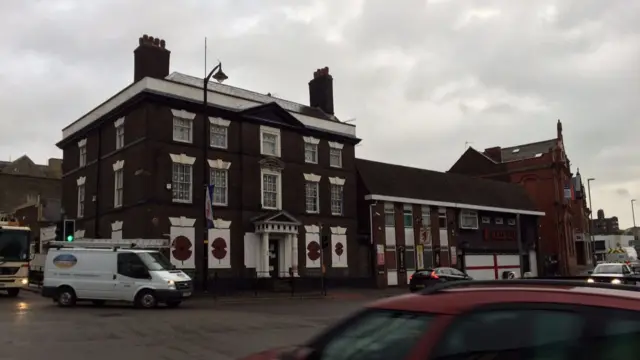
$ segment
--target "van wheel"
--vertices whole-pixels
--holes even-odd
[[[97,306],[101,306],[105,305],[106,300],[92,300],[93,305]]]
[[[181,301],[169,301],[166,303],[167,307],[172,308],[176,308],[180,306],[181,305]]]
[[[17,297],[20,291],[20,289],[18,288],[10,288],[12,289],[7,289],[7,293],[9,297]]]
[[[149,290],[142,290],[137,294],[135,301],[135,306],[140,308],[147,309],[155,308],[157,305],[157,299],[153,291]]]
[[[63,307],[71,307],[75,305],[77,300],[76,295],[73,289],[67,286],[58,288],[57,299],[58,306]]]

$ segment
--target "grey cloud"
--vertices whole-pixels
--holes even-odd
[[[307,84],[314,69],[329,65],[334,76],[336,108],[341,119],[357,117],[358,134],[365,139],[356,152],[363,157],[442,170],[447,169],[464,150],[464,141],[472,141],[475,148],[531,142],[555,137],[555,119],[563,119],[566,148],[574,166],[580,166],[583,176],[598,177],[593,198],[611,214],[619,214],[622,223],[630,222],[624,193],[610,189],[624,189],[630,194],[640,193],[640,155],[636,152],[640,127],[640,67],[640,2],[624,0],[507,1],[407,1],[398,7],[385,0],[351,1],[242,0],[200,1],[135,1],[113,0],[73,1],[0,1],[0,107],[4,110],[3,123],[11,126],[0,134],[0,158],[27,152],[40,161],[58,152],[54,146],[62,128],[131,82],[133,51],[138,37],[144,33],[165,38],[172,53],[172,69],[196,75],[203,74],[203,37],[208,36],[210,66],[219,57],[223,62],[231,84],[305,103],[309,100]],[[342,41],[329,41],[330,34],[340,30]],[[304,15],[292,20],[289,15],[304,10]],[[257,21],[255,28],[242,28],[252,21]],[[464,84],[442,92],[453,84]],[[383,55],[391,61],[377,61]]]

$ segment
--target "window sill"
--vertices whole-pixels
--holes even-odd
[[[317,214],[315,215],[319,214],[319,211],[308,211],[307,209],[306,213],[309,214]]]
[[[458,228],[465,230],[477,230],[480,228],[478,227],[465,227],[461,226]]]
[[[213,206],[223,207],[227,207],[229,205],[226,203],[212,203]]]
[[[228,146],[218,146],[210,144],[210,148],[215,149],[228,150]]]
[[[114,209],[122,208],[122,204],[118,204],[120,205],[114,205]]]
[[[330,165],[331,168],[342,168],[342,166],[340,165]]]
[[[265,210],[281,210],[280,207],[268,207],[262,206],[262,209]]]
[[[309,161],[305,160],[305,163],[308,164],[316,164],[317,166],[318,162],[319,161]]]
[[[175,142],[184,143],[192,144],[194,142],[191,140],[185,140],[173,138],[174,143]]]
[[[188,204],[192,204],[192,201],[190,200],[186,200],[172,199],[172,202],[175,203]]]
[[[266,156],[274,157],[278,157],[279,159],[280,155],[281,154],[274,154],[262,153],[261,151],[261,155]]]
[[[331,213],[332,216],[344,216],[344,214],[340,213]]]

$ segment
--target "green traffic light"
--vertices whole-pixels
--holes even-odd
[[[72,235],[68,235],[67,237],[67,241],[69,242],[73,241],[74,237]]]

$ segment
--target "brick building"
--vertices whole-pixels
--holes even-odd
[[[354,126],[342,122],[334,115],[332,78],[327,68],[316,71],[309,83],[310,107],[235,87],[214,83],[208,83],[208,105],[203,109],[203,80],[176,72],[170,74],[170,54],[163,41],[144,35],[134,53],[134,82],[99,106],[65,128],[58,146],[63,150],[63,203],[69,217],[76,217],[76,238],[165,238],[171,241],[170,259],[179,269],[194,270],[200,280],[218,278],[234,284],[256,277],[281,278],[290,276],[317,277],[321,274],[320,243],[323,236],[329,239],[331,251],[323,251],[328,277],[337,281],[369,277],[368,247],[358,244],[356,229],[356,177],[354,147],[358,142]],[[205,183],[213,184],[213,228],[209,229],[203,218],[205,206]]]
[[[540,256],[544,256],[544,263],[550,267],[554,264],[558,264],[560,273],[565,274],[576,272],[577,260],[576,245],[574,240],[573,207],[571,186],[572,176],[569,159],[566,154],[562,134],[562,123],[558,120],[556,137],[548,140],[504,148],[498,147],[488,148],[482,153],[470,147],[453,166],[449,172],[470,175],[522,185],[538,208],[546,214],[540,221]]]
[[[597,212],[597,217],[592,220],[592,226],[594,235],[618,235],[623,234],[619,227],[619,222],[617,216],[610,217],[606,217],[604,210],[600,209]]]
[[[576,174],[572,179],[572,215],[574,230],[574,236],[576,248],[576,257],[577,265],[584,266],[593,264],[594,258],[594,245],[589,224],[590,210],[588,206],[588,197],[587,190],[584,185],[579,169],[578,168]]]
[[[521,270],[536,273],[539,266],[536,254],[538,234],[538,218],[545,214],[537,210],[524,189],[517,185],[507,183],[365,160],[357,159],[359,232],[372,243],[375,256],[372,262],[379,286],[406,285],[412,273],[417,270],[436,266],[454,267],[463,270],[476,279],[500,279],[504,271],[513,271],[519,275]]]
[[[47,199],[60,199],[61,195],[61,178],[62,172],[61,167],[62,159],[49,159],[48,165],[35,164],[28,156],[24,155],[13,161],[0,161],[0,213],[13,213],[15,209],[28,203],[32,203],[38,200],[38,198]]]

